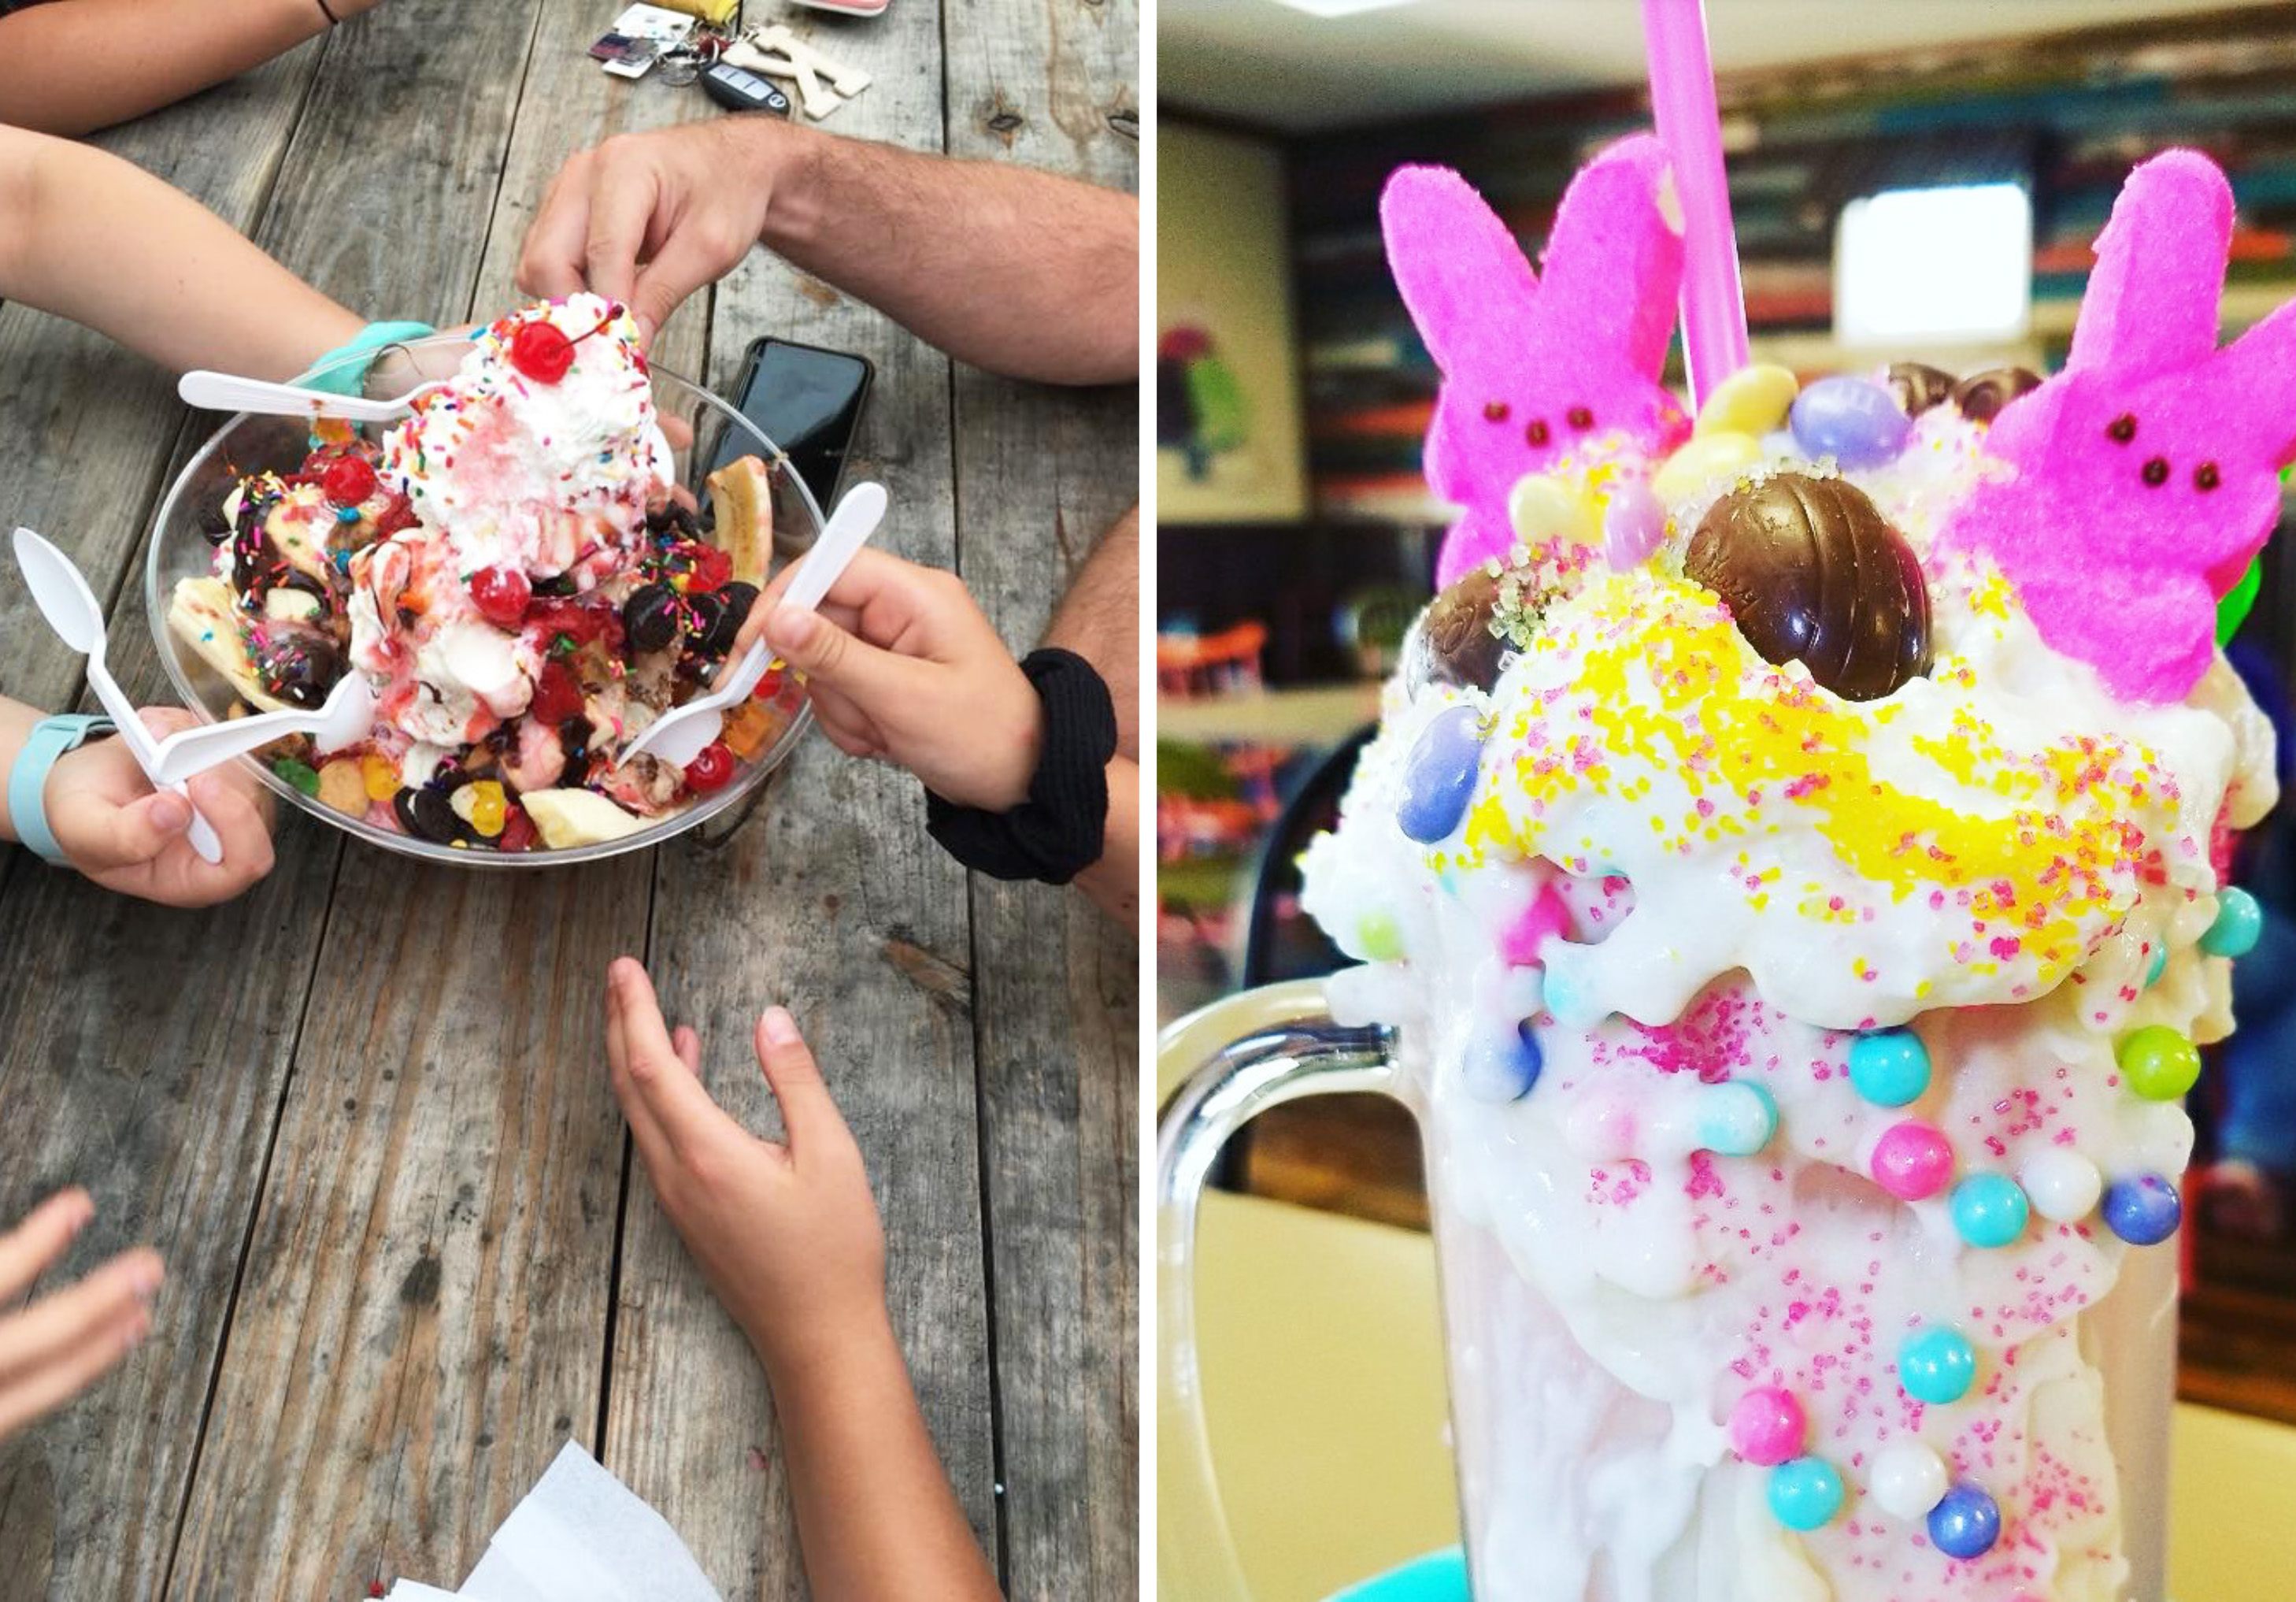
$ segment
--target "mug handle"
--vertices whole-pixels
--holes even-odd
[[[1225,998],[1174,1023],[1159,1037],[1160,1066],[1186,1065],[1192,1075],[1167,1107],[1160,1123],[1157,1156],[1160,1591],[1187,1602],[1251,1602],[1218,1493],[1202,1403],[1193,1310],[1194,1245],[1199,1199],[1225,1143],[1248,1120],[1269,1107],[1313,1096],[1370,1091],[1396,1096],[1398,1075],[1392,1030],[1340,1026],[1330,1018],[1321,978],[1259,988]]]

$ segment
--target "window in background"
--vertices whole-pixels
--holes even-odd
[[[1851,201],[1842,209],[1836,230],[1834,258],[1834,333],[1844,346],[1973,344],[2022,338],[2030,325],[2033,234],[2031,199],[2021,185],[1993,184],[1891,190]]]

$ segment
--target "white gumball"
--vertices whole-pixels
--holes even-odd
[[[1910,1521],[1923,1519],[1939,1502],[1948,1489],[1948,1473],[1939,1453],[1917,1440],[1903,1440],[1882,1448],[1872,1459],[1868,1491],[1876,1504],[1895,1518]]]
[[[2097,1206],[2103,1185],[2096,1164],[2077,1152],[2062,1147],[2048,1147],[2033,1154],[2021,1168],[2018,1178],[2035,1212],[2054,1223],[2074,1223],[2090,1215]]]

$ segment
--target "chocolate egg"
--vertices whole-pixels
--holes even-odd
[[[1863,492],[1844,480],[1783,473],[1727,493],[1708,512],[1688,544],[1685,574],[1716,592],[1728,606],[1741,633],[1759,655],[1775,665],[1800,660],[1817,684],[1849,701],[1867,701],[1888,695],[1931,667],[1930,607],[1922,570],[1911,548]]]
[[[1439,683],[1489,689],[1495,684],[1509,644],[1490,628],[1498,599],[1499,579],[1480,564],[1461,577],[1438,595],[1419,620],[1411,645],[1411,678],[1413,684]]]
[[[1887,384],[1908,416],[1915,416],[1950,398],[1958,382],[1953,374],[1937,367],[1917,362],[1903,361],[1892,364],[1887,373]]]
[[[1961,381],[1954,389],[1953,398],[1959,410],[1971,421],[1989,422],[2011,401],[2039,386],[2041,380],[2038,374],[2020,366],[1988,369]]]

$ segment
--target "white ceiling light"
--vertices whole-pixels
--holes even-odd
[[[1413,0],[1276,0],[1276,3],[1318,18],[1336,18],[1365,12],[1390,8],[1413,3]]]
[[[1833,276],[1833,329],[1837,341],[1852,346],[1972,343],[2018,338],[2030,324],[2032,221],[2030,195],[2019,184],[1997,183],[1888,191],[1848,203],[1836,229]]]

